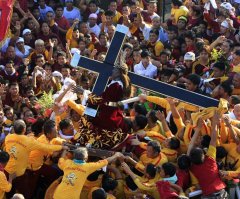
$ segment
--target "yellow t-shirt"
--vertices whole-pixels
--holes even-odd
[[[51,153],[45,151],[39,150],[34,150],[33,152],[32,150],[29,156],[29,168],[34,171],[38,170],[39,169],[40,169],[44,162],[44,160],[47,156],[51,154]],[[45,134],[41,135],[37,140],[39,142],[45,144],[49,144],[56,143],[55,141],[51,142],[50,143]],[[59,145],[61,145],[61,143],[56,144]]]
[[[12,186],[12,184],[8,182],[8,181],[3,171],[2,173],[0,170],[0,199],[3,199],[5,194],[5,192],[9,192],[11,190]]]
[[[54,199],[78,199],[80,198],[80,194],[81,192],[88,175],[101,168],[107,165],[109,161],[105,160],[102,160],[97,162],[91,163],[86,163],[80,164],[75,162],[71,160],[66,160],[60,157],[58,165],[60,169],[62,169],[64,173],[62,181],[57,188],[54,194]]]
[[[5,169],[9,174],[16,173],[17,176],[20,176],[24,174],[26,169],[27,169],[28,164],[28,160],[30,152],[34,150],[39,150],[44,151],[49,153],[51,152],[58,151],[62,149],[62,146],[46,144],[40,142],[31,137],[28,137],[25,135],[9,134],[6,138],[5,140],[6,152],[8,152],[10,156],[9,162],[7,164],[5,168]]]
[[[168,162],[168,160],[166,156],[161,152],[159,154],[156,158],[151,158],[147,157],[147,153],[145,151],[140,157],[140,159],[138,163],[136,164],[135,168],[142,172],[144,171],[145,167],[146,165],[147,167],[147,164],[151,163],[155,165],[156,166],[162,165],[163,164],[167,162]]]
[[[171,16],[174,16],[174,21],[171,23],[176,24],[177,24],[178,20],[180,16],[186,16],[186,17],[188,16],[188,12],[189,12],[187,8],[184,6],[179,7],[178,9],[172,8],[171,11]]]
[[[73,33],[73,29],[71,28],[69,28],[66,34],[66,39],[67,41],[70,40],[70,44],[69,48],[71,49],[72,48],[78,48],[79,46],[77,40],[73,39],[72,35]]]
[[[160,151],[165,155],[166,155],[167,158],[169,162],[176,162],[178,153],[176,150],[171,149],[167,148],[164,148]]]

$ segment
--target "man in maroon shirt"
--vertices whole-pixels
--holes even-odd
[[[3,79],[8,81],[11,82],[16,82],[18,78],[18,74],[15,69],[14,66],[14,62],[10,60],[7,62],[6,63],[4,68],[5,69],[0,71],[0,76],[4,78]]]
[[[68,21],[63,15],[63,8],[64,10],[63,6],[59,5],[57,7],[56,5],[55,14],[55,22],[57,23],[59,32],[59,36],[62,41],[63,41],[67,40],[65,39],[67,31],[70,27],[70,25]]]
[[[212,121],[211,139],[209,147],[206,155],[204,155],[203,149],[199,148],[194,148],[190,150],[190,157],[192,164],[190,170],[197,179],[198,181],[203,194],[202,198],[207,199],[207,198],[226,199],[228,198],[228,194],[225,190],[226,185],[224,183],[221,179],[219,173],[218,167],[216,161],[216,149],[217,133],[219,129],[220,121],[220,113],[216,112],[215,111]]]
[[[13,108],[16,114],[17,113],[20,111],[20,107],[22,102],[22,98],[19,93],[19,87],[18,83],[14,82],[12,83],[10,83],[8,87],[9,87],[9,88],[5,96],[6,97],[2,96],[3,104],[3,106],[7,105],[11,107],[13,107]]]

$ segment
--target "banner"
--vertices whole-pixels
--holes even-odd
[[[5,40],[9,34],[10,28],[10,24],[12,15],[14,0],[0,0],[0,32],[0,47]]]

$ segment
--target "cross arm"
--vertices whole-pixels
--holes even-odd
[[[136,73],[129,72],[129,76],[131,80],[131,83],[135,85],[146,89],[155,92],[160,93],[167,96],[171,96],[172,97],[188,103],[202,107],[208,107],[212,106],[217,107],[219,103],[219,101],[210,97],[205,96],[197,93],[186,90],[179,87],[175,86],[159,81],[149,78],[135,74]]]

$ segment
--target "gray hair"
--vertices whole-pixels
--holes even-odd
[[[21,194],[14,194],[12,198],[10,199],[25,199],[25,197]]]
[[[74,159],[79,160],[86,160],[88,157],[88,153],[86,148],[80,147],[81,148],[77,148],[75,151],[74,149]]]
[[[44,45],[44,41],[40,39],[37,39],[35,42],[35,46],[38,45]]]

